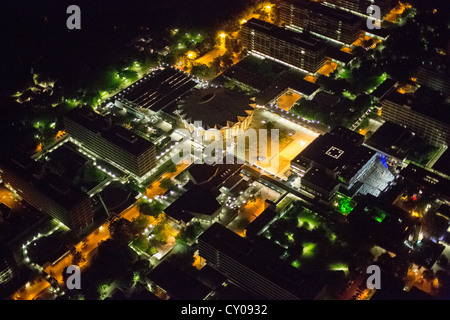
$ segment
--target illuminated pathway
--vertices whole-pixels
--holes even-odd
[[[80,268],[83,270],[89,263],[92,256],[100,243],[109,239],[110,237],[109,227],[110,221],[107,221],[92,233],[88,235],[85,239],[76,245],[75,248],[82,253],[86,260],[85,262],[79,264]],[[47,293],[47,292],[50,287],[50,283],[46,281],[43,277],[40,276],[33,281],[27,284],[13,295],[13,300],[33,300]],[[63,280],[62,275],[65,268],[72,264],[73,254],[67,253],[54,264],[49,266],[44,269],[44,273],[51,274],[61,285]],[[187,168],[188,164],[182,164],[177,167],[176,172],[170,173],[166,173],[159,179],[153,183],[153,187],[147,190],[147,197],[152,198],[158,195],[162,195],[167,190],[160,187],[158,181],[165,178],[173,178]],[[122,212],[116,219],[124,218],[130,221],[139,216],[139,211],[136,204],[135,204]]]

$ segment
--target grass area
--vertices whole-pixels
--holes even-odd
[[[332,201],[334,210],[346,216],[353,210],[356,205],[356,202],[354,201],[349,197],[341,194],[337,194]]]
[[[371,255],[357,247],[346,243],[339,238],[327,221],[320,217],[310,210],[302,206],[298,201],[297,204],[290,207],[283,217],[272,223],[264,235],[269,239],[274,242],[285,248],[285,257],[286,261],[296,268],[302,270],[343,271],[347,276],[349,272],[349,266],[356,266],[365,263],[367,257]]]

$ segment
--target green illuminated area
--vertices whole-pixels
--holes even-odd
[[[329,265],[329,270],[334,271],[345,271],[343,272],[347,275],[349,271],[348,265],[344,263],[333,263]]]
[[[297,260],[295,260],[290,264],[296,268],[299,268],[300,266],[300,262]]]
[[[346,216],[355,208],[356,204],[355,200],[354,202],[350,197],[340,194],[337,194],[332,201],[333,207],[334,210]]]
[[[365,262],[370,253],[363,251],[356,246],[350,245],[342,240],[330,224],[319,215],[303,206],[301,202],[295,202],[288,206],[281,218],[271,224],[264,234],[267,238],[285,248],[284,259],[295,268],[306,271],[343,271],[346,277],[350,274],[349,266],[362,266]]]
[[[386,216],[386,212],[383,211],[383,210],[376,208],[373,211],[373,215],[372,217],[377,221],[381,223],[385,218]]]
[[[302,256],[305,257],[310,257],[314,256],[316,247],[316,244],[314,243],[302,243],[303,247]]]

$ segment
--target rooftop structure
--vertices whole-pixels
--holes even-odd
[[[175,68],[157,69],[149,75],[123,91],[117,95],[116,105],[122,106],[126,101],[130,102],[136,107],[157,112],[169,107],[186,94],[198,84],[187,74]]]
[[[196,90],[179,102],[177,111],[186,127],[193,131],[195,127],[195,122],[200,122],[202,130],[215,129],[220,130],[225,137],[234,136],[247,129],[251,122],[255,105],[254,101],[245,93],[224,88],[213,88],[209,88]]]
[[[422,188],[428,189],[434,194],[439,197],[445,199],[446,201],[450,201],[450,180],[442,176],[428,170],[420,167],[411,163],[407,167],[401,170],[400,175],[408,181]]]
[[[295,300],[302,299],[307,300],[322,299],[325,289],[325,284],[320,281],[313,275],[303,273],[273,254],[271,250],[265,250],[263,246],[257,245],[219,224],[215,223],[202,234],[198,237],[199,245],[199,255],[206,259],[207,263],[217,270],[223,273],[231,280],[244,287],[251,293],[260,298],[267,299],[291,299]]]
[[[403,94],[397,91],[387,94],[381,102],[382,110],[381,116],[384,120],[388,120],[406,126],[419,135],[424,137],[432,144],[437,146],[444,145],[448,145],[450,141],[450,121],[449,104],[443,103],[441,97],[435,92],[424,87],[420,87],[414,94]]]
[[[325,173],[330,176],[337,179],[350,188],[353,184],[373,163],[376,156],[376,152],[366,147],[362,146],[363,136],[348,129],[341,127],[336,127],[330,132],[318,137],[291,161],[291,166],[302,174],[314,167],[321,167],[325,169]]]
[[[351,44],[356,41],[361,31],[362,22],[362,18],[345,11],[328,7],[320,3],[307,0],[290,0],[282,2],[280,12],[281,19],[287,24],[287,27],[294,29],[307,30],[315,34],[320,37],[325,37],[344,44]]]
[[[11,185],[19,194],[26,201],[36,208],[58,220],[71,229],[83,228],[92,222],[93,216],[93,209],[90,197],[71,183],[61,178],[53,173],[48,172],[37,162],[23,155],[15,155],[4,160],[0,165],[0,174],[3,180]]]
[[[269,23],[253,18],[242,26],[241,36],[243,44],[249,51],[275,60],[282,63],[298,68],[309,73],[314,73],[322,67],[325,62],[325,45],[319,40],[303,34],[281,28]]]
[[[394,123],[387,120],[380,128],[378,128],[366,142],[366,145],[384,154],[395,158],[399,160],[404,160],[407,155],[404,147],[414,136],[411,131],[403,126]],[[387,136],[390,139],[386,139]]]
[[[112,124],[111,120],[100,115],[87,108],[76,108],[64,116],[64,121],[68,134],[93,153],[108,160],[139,177],[144,175],[156,165],[155,145],[149,141],[139,136],[117,124]]]
[[[176,267],[171,262],[164,261],[152,270],[148,275],[148,279],[166,292],[172,300],[203,300],[211,293],[210,289],[195,278]]]

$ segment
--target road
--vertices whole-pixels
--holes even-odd
[[[110,222],[108,220],[74,247],[85,256],[86,260],[85,262],[79,264],[82,271],[89,263],[100,243],[109,239],[110,237],[109,226]],[[31,284],[26,285],[13,295],[13,300],[33,300],[45,293],[46,289],[50,288],[50,283],[46,281],[43,277],[39,277]],[[53,265],[48,266],[44,269],[45,273],[50,274],[61,284],[63,280],[63,270],[68,266],[72,264],[73,255],[69,253]],[[139,211],[136,204],[133,205],[119,214],[118,218],[124,218],[130,221],[139,216]],[[150,198],[160,195],[168,191],[160,187],[159,183],[155,183],[154,187],[147,190],[147,196]],[[159,179],[157,181],[164,178],[173,178],[187,168],[188,164],[179,164],[175,173],[166,173]]]

